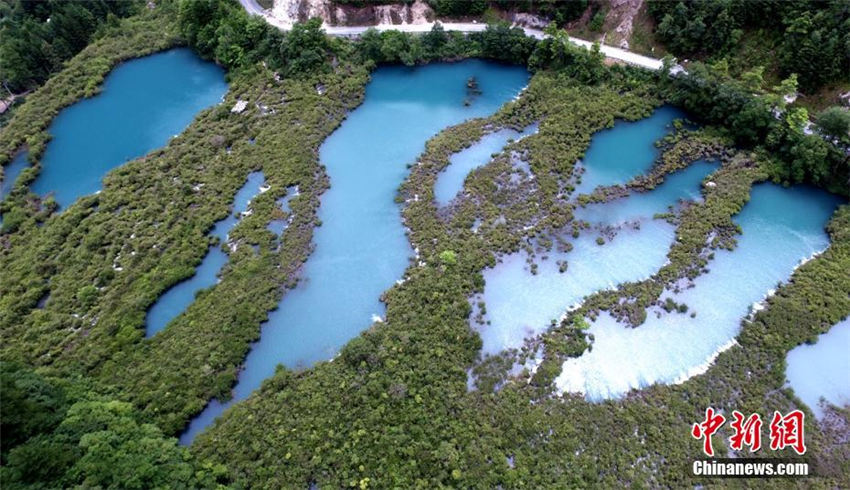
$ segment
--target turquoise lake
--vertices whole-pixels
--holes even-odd
[[[649,309],[646,323],[631,329],[604,313],[591,323],[589,331],[594,337],[592,348],[579,357],[568,359],[555,383],[559,392],[580,393],[592,401],[619,397],[631,390],[657,383],[678,383],[704,371],[721,351],[733,345],[742,319],[781,281],[786,280],[800,261],[826,248],[829,242],[824,227],[841,200],[827,193],[803,186],[786,189],[769,183],[753,187],[751,200],[734,220],[744,230],[734,251],[718,250],[709,265],[710,272],[695,279],[693,288],[662,294],[688,306],[688,313],[668,313],[656,306]],[[484,270],[485,291],[472,299],[475,309],[479,300],[486,304],[485,322],[479,325],[473,313],[469,324],[482,335],[484,356],[522,346],[526,338],[539,335],[589,295],[601,290],[613,289],[623,282],[647,279],[667,263],[667,253],[676,236],[674,226],[653,216],[676,209],[681,202],[701,199],[701,184],[717,166],[702,160],[668,176],[663,184],[645,193],[637,193],[609,202],[576,208],[575,217],[592,225],[577,238],[565,237],[574,247],[567,253],[550,252],[547,260],[538,260],[537,275],[531,273],[524,251],[503,256],[495,267]],[[583,162],[584,174],[573,196],[590,192],[598,186],[623,184],[650,169],[659,152],[653,143],[672,130],[672,120],[685,117],[679,110],[665,106],[655,111],[651,117],[636,122],[621,122],[594,135]],[[567,261],[567,270],[561,273],[557,261]]]
[[[578,167],[584,170],[581,176],[581,181],[576,187],[574,195],[589,193],[599,186],[606,186],[626,183],[637,175],[643,174],[651,168],[660,151],[653,143],[672,131],[672,124],[675,119],[685,119],[685,113],[675,107],[667,105],[656,109],[650,117],[635,122],[616,121],[613,128],[603,129],[593,136],[592,143]]]
[[[247,211],[251,200],[260,193],[265,180],[263,172],[252,172],[248,176],[245,184],[240,188],[235,197],[231,214],[216,223],[210,232],[211,236],[218,238],[220,244],[211,247],[192,277],[177,284],[166,291],[154,304],[149,310],[146,317],[146,336],[150,337],[166,327],[168,323],[184,311],[194,300],[197,293],[216,284],[221,270],[230,257],[222,250],[221,245],[227,243],[229,231],[237,224],[241,214]]]
[[[426,141],[443,129],[470,118],[488,116],[517,95],[528,82],[529,74],[524,68],[474,60],[455,63],[440,63],[414,68],[393,66],[376,69],[367,87],[365,100],[320,147],[320,158],[330,177],[331,188],[323,194],[319,211],[322,226],[314,230],[315,249],[305,265],[299,285],[286,293],[278,307],[262,327],[261,339],[253,345],[233,391],[234,401],[244,399],[272,374],[278,364],[297,369],[308,367],[318,361],[331,359],[347,341],[356,336],[384,314],[385,309],[379,298],[403,273],[413,255],[402,224],[399,207],[394,201],[398,187],[408,173],[407,167],[422,153]],[[189,443],[230,404],[213,400],[181,436],[181,443]],[[468,97],[466,83],[470,77],[476,77],[482,95],[471,98],[469,107],[463,104]]]
[[[837,407],[850,407],[850,317],[835,325],[826,333],[819,336],[816,343],[812,345],[803,344],[791,350],[787,356],[786,377],[790,386],[798,397],[809,406],[816,417],[820,418],[825,414],[820,403],[821,399]]]
[[[224,78],[224,71],[215,64],[201,60],[189,49],[179,48],[121,63],[105,78],[101,93],[91,98],[83,100],[61,111],[47,129],[52,138],[45,150],[40,173],[31,186],[31,190],[40,195],[52,193],[61,208],[65,208],[82,196],[94,193],[101,189],[103,176],[111,169],[167,144],[170,138],[183,131],[200,111],[221,101],[228,88]]]

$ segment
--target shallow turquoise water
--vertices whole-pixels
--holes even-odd
[[[192,277],[181,282],[168,289],[153,305],[148,311],[146,318],[146,336],[150,337],[166,327],[168,323],[184,311],[194,300],[197,293],[216,284],[218,280],[218,275],[230,257],[222,250],[220,244],[226,241],[228,233],[238,223],[239,215],[247,210],[251,200],[259,193],[265,179],[262,172],[253,172],[248,175],[246,182],[234,197],[233,212],[225,218],[217,222],[209,234],[217,237],[221,243],[211,247]]]
[[[280,238],[282,234],[288,227],[292,220],[291,212],[290,201],[299,195],[299,191],[297,186],[288,187],[285,195],[276,201],[277,206],[286,214],[286,218],[272,220],[268,223],[266,228]]]
[[[20,151],[3,169],[4,173],[2,183],[0,186],[0,200],[3,200],[13,189],[16,180],[22,171],[30,165],[27,159],[28,155],[27,151]]]
[[[528,82],[529,74],[524,68],[468,59],[458,63],[438,63],[416,68],[384,67],[375,71],[367,87],[365,100],[320,147],[320,159],[329,172],[331,187],[322,197],[319,217],[323,224],[314,232],[315,249],[304,267],[299,285],[287,293],[262,328],[261,339],[252,347],[233,393],[235,401],[245,398],[273,373],[279,363],[293,369],[307,367],[318,361],[331,359],[346,342],[369,326],[385,309],[378,297],[401,276],[412,255],[401,221],[399,208],[394,201],[398,187],[408,173],[406,165],[413,162],[424,149],[425,142],[441,130],[470,118],[490,115],[506,102],[515,97]],[[187,444],[229,405],[213,400],[179,439]],[[465,106],[467,78],[475,76],[482,93]]]
[[[438,205],[443,206],[449,203],[461,191],[466,176],[474,169],[488,163],[492,155],[501,151],[505,147],[509,140],[516,140],[537,132],[537,124],[532,124],[520,132],[507,128],[487,134],[471,146],[452,155],[448,166],[441,171],[436,180],[434,189],[435,199]]]
[[[680,110],[672,106],[661,106],[648,118],[633,122],[617,121],[613,128],[603,130],[594,135],[584,159],[580,166],[586,170],[581,177],[581,183],[576,186],[575,195],[592,192],[596,187],[627,183],[631,179],[648,171],[657,157],[659,151],[653,143],[672,131],[672,121],[685,118],[685,114]]]
[[[94,193],[101,188],[102,179],[109,170],[166,144],[171,137],[181,132],[201,110],[219,102],[227,90],[223,70],[215,64],[201,60],[190,49],[175,49],[122,63],[105,78],[102,92],[93,98],[82,100],[61,111],[48,128],[52,138],[43,155],[41,173],[31,185],[32,192],[42,195],[53,193],[60,207],[65,208],[82,196]]]
[[[786,189],[772,184],[759,184],[752,189],[750,201],[734,220],[744,230],[734,251],[718,250],[708,266],[710,272],[696,278],[694,287],[675,294],[669,291],[661,295],[689,305],[688,313],[667,312],[655,306],[649,310],[647,321],[637,328],[627,328],[607,314],[600,315],[588,331],[595,336],[592,350],[565,362],[555,384],[560,391],[583,393],[590,401],[620,397],[632,389],[645,387],[655,383],[677,383],[705,371],[718,353],[732,346],[742,320],[751,310],[753,304],[760,302],[779,281],[786,281],[800,261],[827,247],[829,242],[823,227],[840,202],[837,197],[815,189],[800,186]],[[696,311],[695,319],[689,315]]]
[[[791,350],[787,356],[786,377],[795,394],[810,407],[813,413],[819,418],[823,416],[823,410],[820,406],[821,397],[834,406],[843,407],[850,405],[850,317],[832,327],[828,332],[819,336],[816,343],[812,345],[803,344]]]
[[[698,162],[669,176],[664,183],[650,192],[637,194],[605,204],[595,204],[576,210],[576,218],[590,222],[594,228],[607,225],[620,227],[613,239],[600,246],[595,242],[600,233],[595,230],[582,233],[577,239],[571,239],[574,249],[566,253],[549,252],[547,261],[538,260],[538,271],[536,275],[531,274],[523,251],[505,256],[497,266],[484,271],[485,288],[483,296],[490,325],[479,325],[473,321],[472,325],[482,336],[484,354],[495,354],[507,348],[520,348],[525,338],[540,334],[569,307],[578,303],[586,296],[600,290],[614,288],[619,283],[644,279],[656,272],[666,262],[666,255],[675,235],[675,228],[665,221],[653,219],[653,214],[666,212],[681,200],[699,199],[700,182],[717,167],[714,163]],[[569,266],[563,274],[559,271],[558,260],[566,260]],[[588,162],[592,165],[603,162],[594,160]]]

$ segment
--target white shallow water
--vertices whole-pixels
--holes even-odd
[[[718,250],[709,265],[710,272],[695,279],[695,287],[676,294],[667,292],[663,295],[690,306],[687,314],[651,309],[646,322],[637,328],[628,328],[618,323],[608,314],[600,315],[588,330],[594,337],[593,348],[577,358],[568,359],[555,382],[558,391],[580,393],[594,401],[622,396],[630,390],[654,384],[680,382],[705,370],[720,351],[731,346],[740,329],[741,321],[749,312],[753,304],[761,300],[780,281],[786,280],[800,261],[828,247],[828,239],[824,227],[839,200],[826,193],[803,187],[787,189],[771,184],[762,184],[753,188],[750,201],[735,220],[744,230],[734,251]],[[691,318],[690,313],[696,311],[697,317]],[[656,310],[663,314],[656,318]]]
[[[620,283],[645,279],[664,265],[669,247],[675,237],[675,228],[664,220],[653,219],[653,214],[665,212],[680,200],[691,200],[699,197],[699,184],[717,165],[705,162],[698,162],[668,177],[664,183],[650,192],[636,194],[609,203],[592,205],[576,211],[576,218],[587,221],[594,225],[623,225],[614,238],[601,246],[596,243],[598,232],[586,231],[573,241],[573,250],[567,253],[550,253],[547,261],[538,260],[538,274],[530,274],[524,251],[508,255],[495,267],[484,271],[485,287],[483,296],[490,324],[482,326],[472,323],[482,336],[484,354],[495,354],[504,349],[521,347],[525,338],[542,333],[571,306],[577,304],[587,296],[601,290],[614,288]],[[567,260],[569,269],[563,273],[559,272],[558,260]],[[631,225],[639,222],[639,230]]]
[[[821,398],[834,406],[843,407],[850,405],[850,317],[833,326],[828,332],[819,336],[816,343],[812,345],[803,344],[791,350],[787,356],[786,377],[791,387],[799,398],[808,405],[818,418],[823,417],[823,410],[820,406]]]

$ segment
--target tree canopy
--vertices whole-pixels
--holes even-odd
[[[66,61],[83,49],[95,38],[117,24],[117,19],[136,13],[143,3],[139,0],[119,1],[97,0],[20,0],[15,2],[0,2],[0,79],[9,90],[17,92],[33,88],[41,84]]]
[[[850,7],[845,0],[816,1],[728,0],[713,1],[693,0],[672,1],[666,0],[649,0],[649,11],[658,23],[656,34],[676,56],[715,59],[738,54],[745,38],[755,36],[762,38],[760,42],[763,50],[775,50],[775,53],[764,52],[761,56],[775,59],[782,76],[797,73],[802,90],[810,92],[829,82],[847,78],[850,68]]]

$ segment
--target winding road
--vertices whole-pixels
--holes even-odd
[[[395,30],[411,33],[424,33],[430,31],[435,23],[420,23],[418,24],[382,24],[366,26],[334,26],[324,25],[323,28],[328,35],[344,37],[355,37],[361,35],[367,30],[373,28],[379,31]],[[662,69],[662,60],[645,56],[617,47],[601,44],[599,49],[606,57],[652,70]],[[264,9],[254,0],[240,0],[241,4],[249,14],[261,16],[270,24],[283,30],[291,28],[290,24],[272,15],[268,10]],[[474,32],[480,32],[486,29],[486,24],[476,23],[469,23],[439,22],[446,31],[455,31],[467,33]],[[522,27],[526,35],[542,40],[546,35],[542,30]],[[569,37],[570,43],[590,49],[594,43],[579,38]]]

